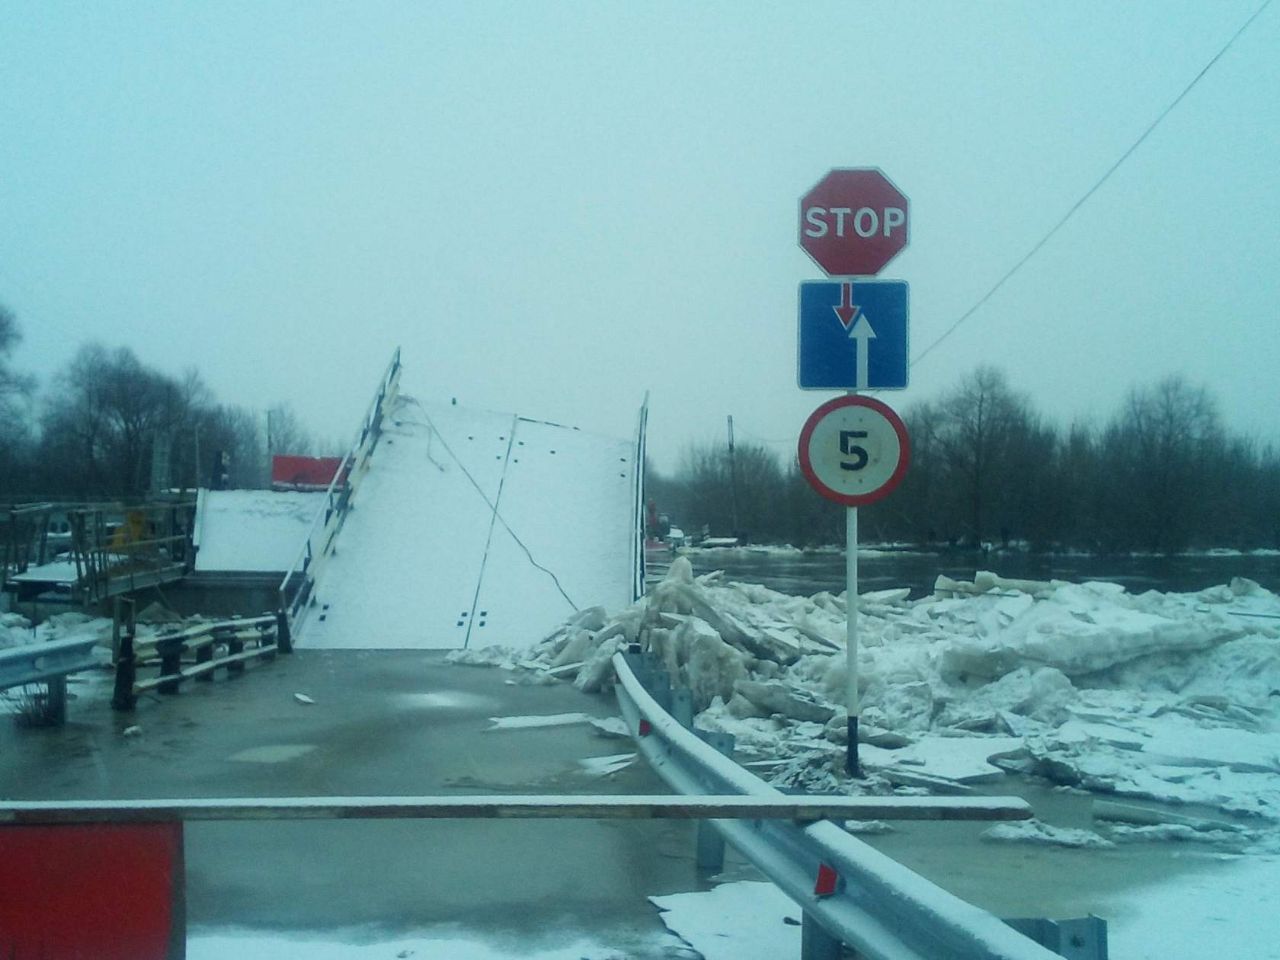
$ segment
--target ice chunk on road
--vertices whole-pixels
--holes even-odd
[[[710,891],[650,897],[650,901],[661,911],[664,924],[701,954],[705,960],[776,960],[781,957],[799,956],[801,943],[800,908],[772,883],[744,881],[716,886]]]
[[[592,718],[584,713],[562,713],[564,714],[497,717],[489,717],[493,725],[486,731],[539,728],[570,725],[590,722]]]

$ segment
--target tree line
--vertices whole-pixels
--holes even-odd
[[[270,485],[270,453],[314,454],[319,448],[287,403],[279,403],[264,413],[219,401],[193,368],[176,377],[143,364],[131,349],[90,343],[81,346],[65,368],[52,374],[42,387],[33,376],[13,370],[10,360],[21,334],[13,313],[0,305],[0,500],[12,502],[32,498],[74,500],[142,497],[154,489],[221,485],[250,488]]]
[[[1064,429],[1046,421],[998,368],[983,366],[938,400],[916,404],[903,411],[912,446],[910,467],[900,487],[887,498],[859,511],[862,540],[962,547],[1025,544],[1034,550],[1082,550],[1101,554],[1138,551],[1172,554],[1193,547],[1280,548],[1280,451],[1229,431],[1209,390],[1177,375],[1131,389],[1118,409],[1101,426],[1077,422]],[[648,472],[648,495],[685,530],[803,546],[844,543],[844,510],[811,490],[793,456],[784,460],[763,444],[737,443],[731,453],[726,443],[688,446],[671,475]]]

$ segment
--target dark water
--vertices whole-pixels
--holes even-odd
[[[1231,582],[1232,577],[1246,577],[1275,592],[1280,592],[1280,556],[1189,555],[1168,557],[1142,556],[1103,558],[1080,555],[1049,555],[993,552],[986,556],[972,552],[909,553],[905,551],[859,558],[859,592],[909,587],[913,598],[930,595],[939,573],[957,580],[972,580],[977,571],[987,570],[1008,578],[1074,581],[1098,580],[1120,583],[1133,594],[1153,589],[1165,592],[1190,592]],[[730,579],[764,585],[781,592],[806,596],[821,591],[840,592],[845,589],[845,559],[839,553],[812,553],[778,556],[738,549],[693,552],[689,556],[696,574],[722,569]]]

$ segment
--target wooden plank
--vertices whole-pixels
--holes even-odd
[[[133,690],[135,695],[154,689],[167,682],[194,678],[208,672],[227,665],[277,653],[278,649],[274,642],[254,649],[181,669],[177,675],[165,675],[134,683]]]
[[[602,795],[563,796],[555,795],[480,796],[332,797],[90,801],[0,801],[0,824],[124,823],[215,820],[342,819],[778,819],[805,821],[828,819],[943,820],[1028,820],[1033,812],[1024,799],[1007,797],[982,798],[779,796],[732,796]]]

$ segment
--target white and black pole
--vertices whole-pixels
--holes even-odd
[[[846,646],[847,668],[846,694],[848,743],[847,747],[846,768],[851,777],[861,777],[858,753],[859,718],[860,714],[858,652],[858,507],[849,505],[846,509]]]
[[[858,507],[875,502],[890,493],[903,479],[909,460],[909,444],[905,426],[895,412],[879,400],[851,393],[826,402],[811,414],[801,432],[798,449],[800,467],[807,480],[823,496],[846,507],[846,695],[848,738],[846,767],[850,776],[861,776],[858,752],[858,729],[860,714],[858,655]]]

